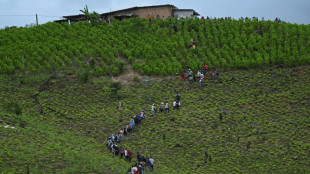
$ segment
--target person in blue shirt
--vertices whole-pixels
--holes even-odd
[[[130,126],[132,130],[133,133],[134,129],[135,124],[133,120],[130,124]]]

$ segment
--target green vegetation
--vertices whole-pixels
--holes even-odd
[[[207,78],[204,89],[199,91],[199,84],[195,83],[190,85],[186,82],[181,82],[179,77],[151,78],[149,83],[134,81],[130,86],[119,88],[117,83],[111,81],[107,78],[91,78],[88,83],[81,83],[79,75],[68,75],[58,76],[50,81],[49,85],[44,91],[38,92],[38,85],[43,84],[48,76],[43,74],[27,76],[5,75],[0,76],[0,98],[3,102],[0,106],[0,119],[7,121],[0,124],[0,157],[0,171],[4,173],[26,173],[27,168],[33,173],[125,173],[130,164],[112,155],[106,147],[105,141],[106,137],[118,131],[135,115],[143,108],[147,110],[147,119],[141,124],[136,127],[135,132],[126,137],[120,145],[133,151],[134,155],[138,152],[145,156],[152,156],[155,160],[155,173],[309,173],[309,96],[310,66],[294,68],[272,68],[221,72],[221,81]],[[155,102],[157,109],[163,100],[168,100],[171,108],[176,90],[181,94],[182,108],[178,111],[172,111],[168,114],[157,113],[153,118],[150,113],[151,104]],[[12,99],[19,102],[23,112],[19,115],[10,108]],[[111,88],[118,88],[117,97],[111,96]],[[15,122],[14,128],[5,128],[8,122]],[[119,101],[123,102],[123,107],[119,108]],[[206,162],[205,153],[209,154]],[[133,163],[137,161],[134,157]]]
[[[114,156],[108,151],[105,141],[108,136],[120,130],[142,109],[147,110],[147,118],[135,128],[135,132],[127,136],[119,145],[148,157],[152,156],[155,160],[155,173],[310,173],[309,163],[310,145],[309,127],[310,37],[310,26],[268,21],[246,20],[205,20],[190,19],[154,20],[151,25],[146,19],[134,18],[122,21],[112,20],[113,25],[98,21],[94,13],[88,13],[87,5],[83,11],[91,22],[65,23],[50,23],[30,28],[14,28],[0,30],[0,111],[0,173],[84,173],[124,173],[136,160],[130,164]],[[221,76],[219,80],[206,77],[204,89],[200,91],[198,83],[190,84],[180,81],[179,77],[171,76],[189,67],[197,73],[202,61],[209,66],[211,70],[220,69]],[[156,113],[155,117],[150,114],[151,104],[155,102],[157,109],[162,101],[167,100],[171,108],[176,91],[180,92],[182,105],[181,110],[168,113]],[[131,66],[134,72],[126,76],[128,84],[116,80]],[[196,41],[197,49],[188,48],[192,37]],[[178,32],[173,32],[172,24],[177,24]]]
[[[99,22],[101,17],[100,14],[99,14],[95,12],[90,13],[88,9],[88,7],[86,4],[86,8],[85,6],[84,10],[79,10],[85,14],[86,20],[89,20],[92,25],[97,25]]]
[[[280,23],[270,21],[244,20],[208,20],[204,22],[196,19],[166,20],[153,20],[151,26],[146,19],[133,18],[128,20],[120,21],[114,20],[112,26],[104,22],[93,26],[88,22],[66,24],[49,23],[30,28],[16,28],[0,30],[0,74],[11,74],[16,72],[33,73],[51,72],[54,68],[59,72],[66,71],[72,73],[83,72],[88,69],[94,76],[117,75],[123,72],[123,63],[119,61],[118,57],[125,57],[135,70],[144,75],[159,75],[164,76],[174,74],[182,71],[188,67],[196,71],[200,66],[201,61],[205,62],[212,69],[219,68],[223,70],[246,69],[281,64],[291,67],[310,63],[310,26],[293,24],[284,22]],[[189,42],[192,37],[196,41],[197,49],[189,49]],[[177,24],[179,32],[175,34],[172,28],[172,24]],[[90,15],[87,7],[82,11]]]
[[[125,162],[103,153],[103,145],[102,145],[86,135],[78,135],[77,132],[73,132],[56,126],[49,123],[44,123],[31,115],[23,115],[26,127],[5,128],[1,125],[1,156],[0,167],[1,173],[26,173],[27,170],[31,173],[103,173],[123,173],[127,168]]]

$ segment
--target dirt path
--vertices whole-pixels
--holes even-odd
[[[124,66],[124,71],[121,75],[117,76],[112,76],[111,79],[114,82],[120,82],[123,84],[121,85],[129,86],[133,83],[137,82],[145,82],[143,81],[147,78],[150,82],[156,80],[159,82],[169,79],[175,79],[178,77],[174,76],[158,77],[143,75],[140,74],[134,70],[130,62],[125,58],[121,56],[119,56],[118,59],[121,63],[122,62],[126,63],[126,66]],[[136,79],[133,77],[137,77]]]
[[[133,67],[132,66],[128,61],[128,60],[120,56],[119,55],[118,59],[121,63],[122,62],[126,63],[126,66],[123,68],[125,69],[123,73],[121,75],[117,76],[112,76],[111,79],[114,82],[121,82],[123,85],[128,86],[132,83],[134,82],[134,76],[138,77],[139,81],[141,81],[145,79],[145,76],[141,76],[138,72],[134,71]]]

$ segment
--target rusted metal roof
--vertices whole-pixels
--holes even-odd
[[[149,8],[164,7],[168,7],[166,6],[171,7],[174,9],[179,9],[175,6],[170,4],[165,4],[167,5],[157,5],[149,6],[133,7],[125,9],[118,10],[105,13],[100,14],[102,15],[113,14],[113,13],[126,11],[131,10],[139,9],[144,8]]]

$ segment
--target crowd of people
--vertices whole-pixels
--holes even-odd
[[[136,125],[141,123],[146,117],[145,111],[142,109],[139,114],[135,116],[131,119],[130,120],[129,124],[125,125],[121,130],[114,134],[113,134],[107,138],[106,143],[107,146],[110,152],[114,154],[116,156],[120,156],[121,160],[122,159],[124,158],[127,162],[131,163],[132,162],[133,154],[131,150],[126,148],[120,147],[119,148],[117,144],[121,142],[124,138],[124,136],[125,136],[134,131]],[[154,160],[151,156],[147,158],[143,156],[138,152],[137,153],[137,163],[128,169],[127,174],[144,174],[145,167],[149,169],[149,171],[153,171]]]
[[[197,81],[200,83],[200,87],[201,89],[203,88],[206,76],[209,75],[211,79],[219,78],[219,70],[209,72],[209,68],[208,65],[203,65],[199,71],[198,69],[197,75],[196,77],[193,71],[193,70],[190,69],[189,68],[187,77],[185,76],[185,72],[180,73],[181,80],[184,81],[186,80],[186,77],[190,83]]]
[[[181,106],[181,99],[180,101],[181,97],[180,95],[177,91],[175,98],[175,99],[172,104],[173,106],[173,110],[179,110]],[[170,111],[170,110],[169,106],[168,101],[163,101],[165,102],[161,102],[159,106],[159,112],[161,113],[165,112],[163,113],[169,113]],[[156,108],[154,102],[151,107],[151,111],[153,116],[154,116],[158,109]]]

